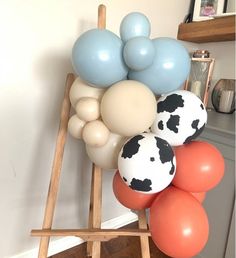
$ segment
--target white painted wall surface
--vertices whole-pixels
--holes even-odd
[[[30,237],[30,229],[41,227],[50,174],[59,119],[59,115],[64,88],[66,74],[72,71],[70,59],[72,45],[79,34],[96,26],[97,14],[97,7],[102,1],[92,0],[83,1],[79,0],[8,0],[0,2],[0,122],[0,202],[1,206],[0,221],[1,234],[0,253],[1,258],[10,257],[38,246],[39,239]],[[87,225],[88,203],[91,169],[91,165],[86,155],[83,143],[68,137],[64,160],[60,191],[57,206],[54,227],[78,228]],[[107,5],[107,28],[116,33],[119,31],[119,25],[123,17],[130,12],[139,11],[147,15],[152,25],[152,37],[163,36],[176,37],[178,25],[183,19],[188,9],[189,0],[173,1],[149,0],[130,1],[124,0],[104,0],[103,3]],[[127,212],[115,199],[112,192],[111,183],[113,173],[106,173],[104,177],[103,221],[119,216]]]

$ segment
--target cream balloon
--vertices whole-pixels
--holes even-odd
[[[156,101],[155,96],[149,88],[145,85],[139,82],[131,80],[125,80],[117,83],[110,87],[104,94],[101,103],[101,117],[105,124],[110,130],[112,132],[125,136],[132,136],[141,133],[151,126],[155,119],[156,107]]]
[[[86,150],[90,160],[98,166],[104,169],[117,169],[118,167],[118,156],[121,149],[127,138],[116,134],[110,133],[110,135],[107,143],[101,147],[97,147],[91,146],[86,144]]]
[[[69,119],[68,126],[68,130],[71,135],[75,138],[80,139],[82,139],[82,131],[85,124],[85,121],[83,121],[76,116],[78,115],[74,115]]]
[[[109,138],[110,131],[109,130],[102,121],[98,120],[93,121],[89,122],[84,126],[84,128],[82,133],[82,137],[86,144],[93,146],[98,146],[96,147],[102,146],[106,144]]]
[[[80,98],[77,103],[75,109],[78,117],[82,120],[87,121],[91,121],[96,120],[99,118],[100,114],[100,105],[98,100],[94,98],[88,97],[82,97],[84,98]]]
[[[69,95],[71,104],[75,109],[76,104],[80,98],[85,97],[89,97],[97,99],[100,101],[105,91],[105,89],[100,88],[96,88],[88,85],[87,83],[83,81],[78,77],[77,77],[75,81],[73,83],[71,87]]]

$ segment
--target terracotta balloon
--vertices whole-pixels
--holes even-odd
[[[90,160],[98,166],[104,169],[117,169],[118,167],[118,156],[121,149],[123,145],[127,138],[116,134],[110,133],[109,138],[106,144],[100,147],[91,146],[86,144],[86,150]]]
[[[99,120],[95,120],[87,123],[86,124],[83,129],[82,133],[82,137],[86,144],[93,146],[98,146],[96,147],[102,146],[106,144],[109,138],[109,135],[110,133],[108,129],[104,124],[103,122]]]
[[[201,141],[194,141],[190,143],[185,145],[179,146],[175,148],[176,162],[177,163],[176,174],[172,182],[172,184],[184,190],[191,192],[205,192],[211,189],[217,185],[221,180],[224,174],[224,160],[220,152],[214,146],[209,143]]]
[[[205,200],[206,194],[206,192],[190,192],[186,191],[189,193],[193,196],[201,203]],[[175,187],[172,183],[171,186],[174,186]]]
[[[139,210],[147,208],[149,208],[157,196],[159,194],[146,194],[135,191],[128,187],[122,179],[119,173],[119,171],[117,171],[113,179],[113,191],[117,199],[121,204],[130,209]]]
[[[153,240],[160,250],[169,256],[174,257],[181,257],[183,258],[192,257],[198,254],[204,247],[208,239],[209,229],[208,219],[205,211],[201,204],[189,193],[174,187],[169,187],[159,194],[155,201],[153,203],[150,210],[150,229]]]
[[[206,192],[189,192],[201,203],[205,200],[206,194]]]

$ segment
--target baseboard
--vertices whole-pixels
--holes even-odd
[[[71,248],[84,242],[81,238],[75,237],[64,237],[57,240],[51,241],[50,242],[49,250],[48,252],[48,256],[50,256],[58,253]],[[102,228],[113,229],[119,228],[123,226],[127,225],[135,221],[138,219],[136,214],[130,211],[122,215],[102,223]],[[38,254],[38,248],[34,248],[23,253],[19,254],[9,257],[10,258],[36,258]]]

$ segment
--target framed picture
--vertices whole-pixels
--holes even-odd
[[[212,19],[214,15],[219,15],[223,13],[225,8],[225,1],[227,0],[195,0],[194,6],[193,17],[193,21],[200,21],[205,20]]]

